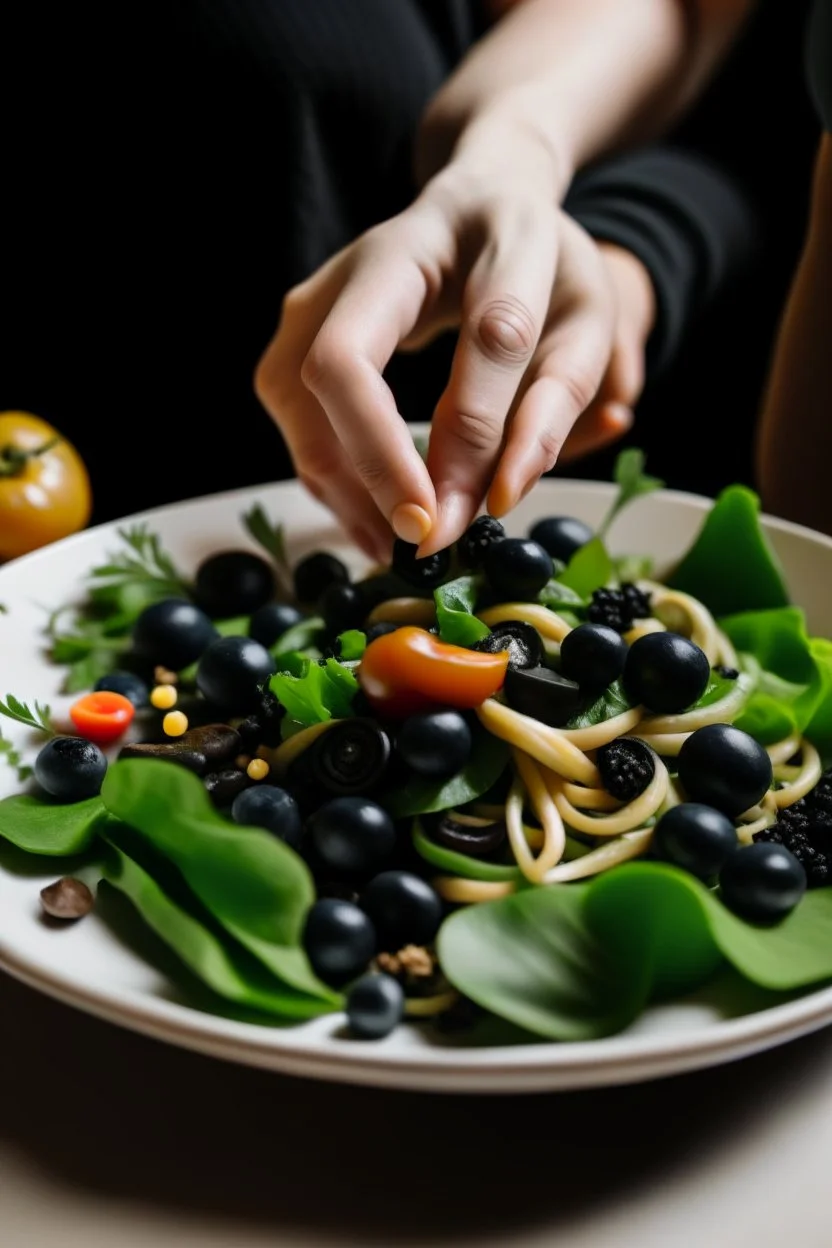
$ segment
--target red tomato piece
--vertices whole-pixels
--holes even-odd
[[[507,651],[493,654],[471,650],[443,642],[426,630],[412,626],[406,626],[376,639],[367,646],[357,672],[361,687],[376,712],[397,719],[439,705],[467,709],[478,706],[502,687],[509,658]]]
[[[122,736],[132,722],[135,712],[135,707],[129,699],[118,693],[104,690],[89,693],[82,696],[70,708],[69,715],[79,735],[100,746],[107,746]]]

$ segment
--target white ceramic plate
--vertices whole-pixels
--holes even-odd
[[[0,847],[0,967],[39,990],[100,1017],[169,1042],[220,1057],[296,1075],[410,1089],[489,1092],[549,1090],[634,1081],[721,1063],[787,1041],[832,1022],[832,986],[788,1000],[725,981],[678,1003],[649,1010],[625,1032],[608,1039],[579,1043],[532,1043],[468,1046],[458,1038],[439,1042],[417,1026],[403,1026],[382,1042],[360,1042],[344,1036],[342,1016],[330,1016],[292,1027],[263,1026],[203,1011],[194,995],[186,996],[162,946],[144,935],[141,924],[104,922],[97,912],[75,925],[57,930],[40,918],[39,890],[61,873],[47,860],[34,860]],[[59,693],[63,671],[50,665],[44,654],[44,624],[51,609],[79,599],[86,572],[120,545],[114,524],[86,531],[0,568],[0,693],[48,703],[60,715],[71,701]],[[331,519],[295,482],[287,482],[199,499],[145,513],[145,518],[184,571],[218,548],[250,545],[240,516],[257,501],[286,525],[292,561],[316,547],[338,551],[358,570],[362,561],[346,548]],[[667,491],[637,500],[619,516],[609,538],[615,553],[647,553],[668,564],[687,547],[711,502],[692,495]],[[783,562],[794,599],[806,608],[811,631],[832,637],[832,540],[783,522],[766,519],[766,527]],[[547,479],[515,512],[508,527],[518,534],[542,514],[571,514],[597,525],[614,493],[611,485]],[[2,733],[33,755],[37,741],[15,724],[3,719]],[[17,789],[16,774],[0,759],[0,797]]]

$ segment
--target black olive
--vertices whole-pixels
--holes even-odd
[[[368,973],[356,980],[350,988],[346,1003],[346,1014],[351,1032],[357,1037],[363,1039],[380,1039],[391,1033],[403,1017],[405,1006],[404,989],[394,977],[385,973]]]
[[[541,636],[533,626],[523,621],[507,621],[494,626],[490,634],[473,645],[472,649],[488,653],[498,653],[502,651],[509,651],[509,667],[523,669],[542,666],[544,657],[544,648]]]
[[[730,724],[717,723],[697,729],[684,741],[678,756],[678,776],[688,798],[712,806],[733,818],[758,803],[770,787],[772,779],[772,763],[767,751],[749,734]]]
[[[729,857],[737,847],[737,834],[735,826],[728,816],[710,806],[694,802],[683,802],[667,810],[656,823],[651,848],[656,857],[680,867],[706,882],[719,873]]]
[[[550,516],[539,520],[529,530],[529,538],[540,544],[553,558],[564,564],[568,563],[575,552],[595,537],[593,530],[581,520],[568,516]]]
[[[200,657],[209,644],[219,636],[208,614],[188,600],[170,598],[150,605],[141,612],[133,625],[132,641],[137,654],[152,664],[159,664],[176,671],[182,670]]]
[[[633,704],[641,704],[649,711],[660,714],[679,713],[696,703],[707,687],[711,669],[706,655],[698,645],[682,635],[667,631],[646,634],[640,637],[629,647],[622,677],[625,690]]]
[[[488,515],[483,515],[475,519],[457,543],[456,549],[461,564],[467,568],[476,569],[480,568],[486,552],[492,545],[505,537],[505,529],[500,521]]]
[[[291,604],[275,602],[268,602],[252,613],[247,634],[268,649],[288,630],[306,618],[300,610]]]
[[[562,640],[560,654],[560,669],[562,674],[575,681],[583,688],[590,691],[602,691],[622,675],[628,653],[628,645],[620,634],[604,624],[583,623],[571,630]]]
[[[366,613],[360,589],[354,584],[343,582],[333,582],[320,597],[317,608],[324,620],[328,631],[335,635],[353,628],[360,628],[364,622]]]
[[[239,636],[220,637],[208,646],[199,661],[196,674],[196,685],[203,697],[230,712],[249,713],[258,710],[261,695],[260,686],[276,671],[276,661],[267,649],[252,638]]]
[[[356,794],[370,791],[384,775],[390,756],[391,744],[388,736],[372,719],[353,717],[345,719],[320,735],[310,748],[311,756],[311,774],[329,794]]]
[[[215,805],[220,806],[230,805],[234,800],[251,782],[245,771],[234,767],[229,767],[206,774],[203,778],[203,783],[205,788]]]
[[[48,740],[34,760],[34,778],[44,791],[61,803],[74,803],[97,795],[100,791],[108,765],[106,757],[98,746],[80,736],[58,735]]]
[[[432,596],[432,589],[425,586],[415,585],[393,571],[385,571],[353,583],[360,592],[365,615],[369,615],[373,609],[383,602],[402,597],[423,597],[429,600]]]
[[[509,667],[506,674],[503,690],[507,703],[512,709],[550,726],[561,727],[577,712],[583,701],[580,687],[573,681],[546,667],[539,666],[531,669],[516,669]]]
[[[379,804],[362,795],[349,795],[332,798],[317,808],[307,822],[310,843],[321,865],[328,875],[338,878],[361,878],[382,867],[392,856],[396,846],[396,828],[392,819]]]
[[[317,900],[307,913],[302,938],[305,950],[315,973],[326,983],[338,985],[354,978],[366,969],[375,952],[376,941],[374,928],[370,919],[354,902],[333,898]]]
[[[527,601],[535,601],[539,593],[551,577],[553,572],[552,558],[541,545],[534,541],[521,538],[506,538],[489,547],[483,561],[484,573],[491,587],[506,598]]]
[[[412,771],[419,775],[434,779],[448,778],[458,773],[466,764],[470,758],[472,743],[471,729],[465,717],[456,710],[439,710],[411,715],[403,721],[396,738],[396,752]]]
[[[255,784],[245,788],[235,796],[231,807],[230,814],[235,823],[264,829],[294,848],[299,847],[302,836],[302,822],[296,801],[288,792],[279,786],[268,784]]]
[[[212,618],[225,618],[250,615],[270,600],[275,592],[275,579],[272,566],[258,554],[243,550],[227,550],[218,552],[203,560],[197,568],[194,587],[195,598],[199,606]]]
[[[793,854],[784,846],[774,843],[756,842],[748,846],[739,846],[730,854],[719,875],[719,892],[725,905],[741,917],[752,921],[769,922],[781,919],[798,904],[806,890],[807,878],[805,869]]]
[[[432,589],[441,584],[446,577],[450,568],[451,558],[451,550],[446,548],[424,558],[418,558],[416,554],[418,547],[397,538],[393,545],[392,570],[410,586],[428,589]]]
[[[368,914],[374,925],[380,950],[395,952],[408,944],[427,945],[433,940],[443,917],[443,904],[437,892],[421,877],[409,871],[394,869],[384,871],[374,877],[361,895],[360,906]]]
[[[137,675],[129,671],[118,669],[98,678],[93,687],[95,691],[109,691],[118,693],[127,698],[137,708],[143,708],[149,705],[149,688],[146,682]]]
[[[350,579],[349,572],[345,564],[340,559],[328,552],[320,551],[311,553],[300,560],[294,568],[293,577],[295,596],[301,603],[315,604],[327,588],[334,583],[347,583]]]
[[[379,637],[383,636],[396,631],[403,626],[391,622],[379,621],[367,627],[365,634],[367,646]]]
[[[204,753],[194,746],[183,745],[179,739],[155,743],[150,742],[144,743],[140,742],[128,743],[121,748],[118,754],[118,759],[143,758],[154,758],[175,763],[199,775],[203,775],[208,769],[209,763]]]
[[[502,846],[506,839],[506,826],[503,820],[489,822],[473,820],[469,822],[458,816],[444,814],[429,829],[429,836],[431,840],[451,850],[475,857],[483,857],[492,854]]]

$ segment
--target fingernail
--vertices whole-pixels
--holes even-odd
[[[634,422],[634,412],[624,404],[610,403],[605,405],[604,410],[607,423],[622,434],[631,428]]]
[[[417,504],[409,503],[402,503],[395,508],[391,516],[391,525],[397,537],[406,542],[417,546],[426,539],[432,527],[432,521],[426,510]]]

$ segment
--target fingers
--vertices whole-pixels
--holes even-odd
[[[428,467],[436,489],[438,518],[429,538],[420,548],[420,554],[428,554],[450,544],[464,531],[481,505],[503,445],[506,418],[537,347],[546,316],[555,272],[557,247],[556,216],[549,209],[531,218],[527,214],[489,223],[488,239],[472,268],[464,289],[460,335],[448,384],[437,405],[432,422]]]
[[[428,535],[436,517],[436,499],[430,477],[381,374],[401,339],[413,328],[431,295],[431,266],[414,258],[420,249],[429,254],[428,239],[404,236],[402,227],[376,231],[301,287],[289,302],[278,332],[257,373],[258,392],[284,434],[299,476],[354,529],[357,525],[377,545],[389,546],[390,528],[407,542],[418,543]]]
[[[509,425],[505,447],[488,494],[488,510],[495,516],[505,515],[556,462],[575,423],[594,398],[608,362],[612,340],[614,309],[599,258],[581,244],[577,254],[565,255],[550,316],[551,328],[542,340],[524,390]]]

